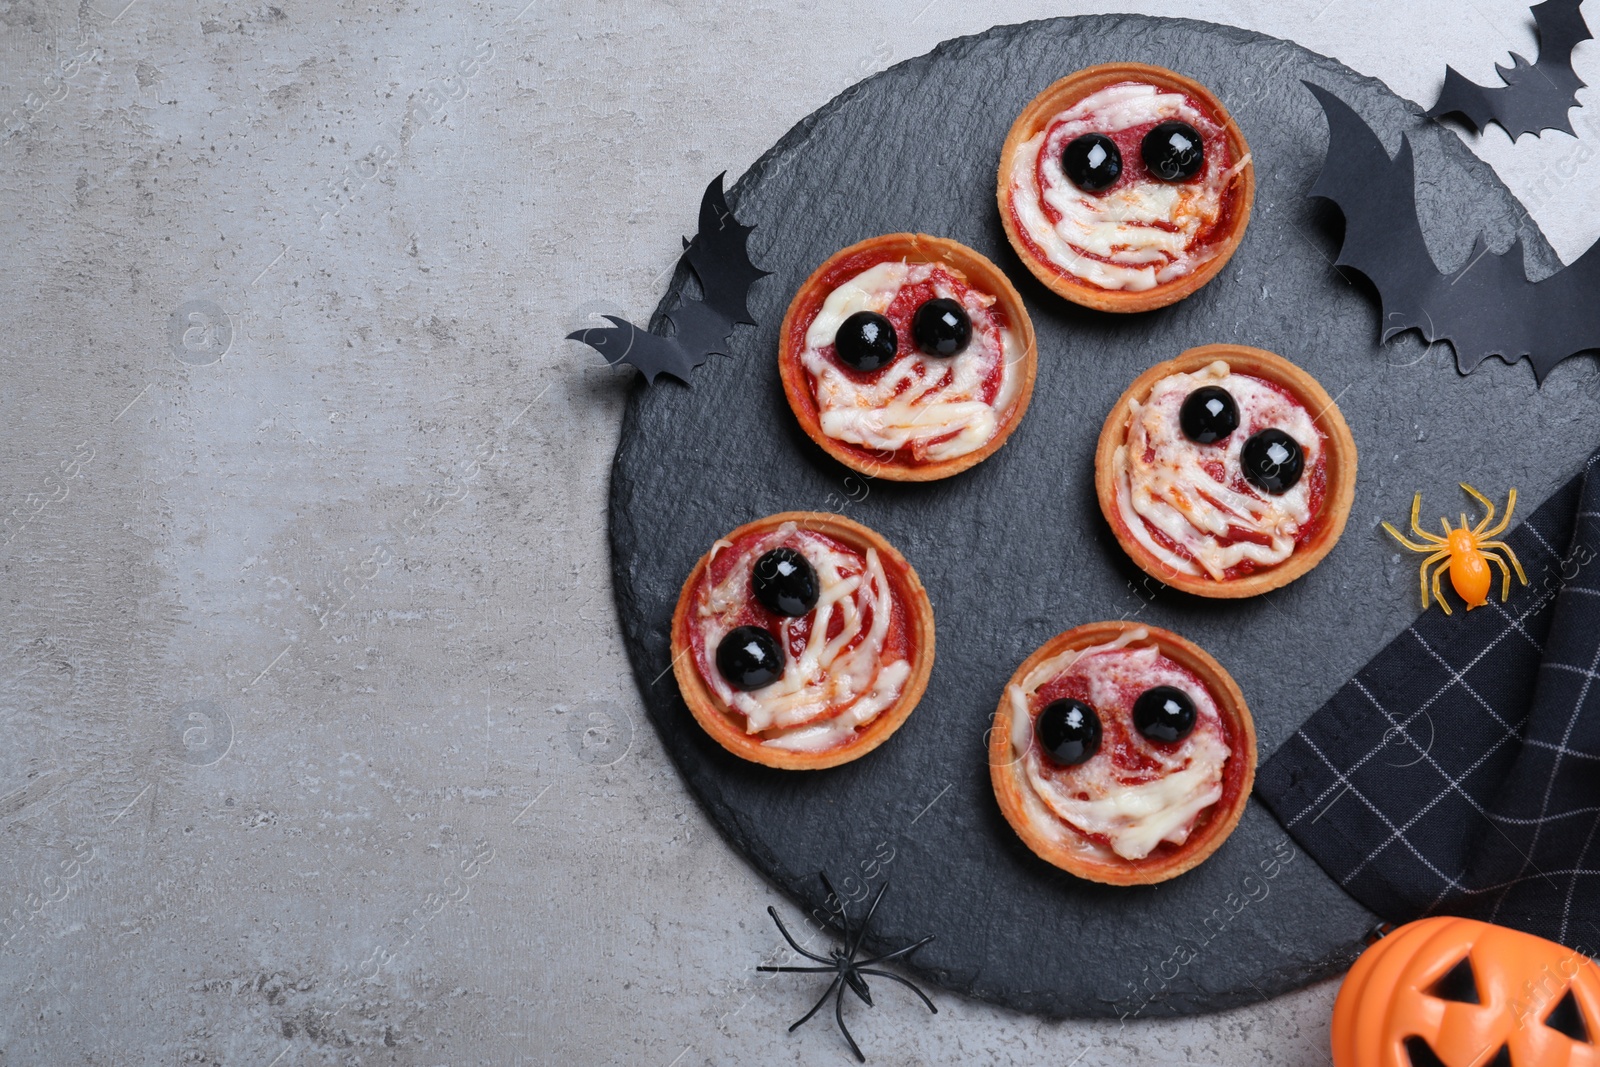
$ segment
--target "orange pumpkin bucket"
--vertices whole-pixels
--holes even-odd
[[[1332,1054],[1335,1067],[1600,1067],[1600,967],[1584,954],[1536,936],[1476,920],[1440,916],[1407,924],[1371,946],[1354,964],[1337,996],[1332,1019]]]

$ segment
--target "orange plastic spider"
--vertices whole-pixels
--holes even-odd
[[[1431,554],[1419,566],[1423,608],[1429,605],[1429,566],[1439,563],[1432,576],[1432,593],[1447,615],[1453,612],[1441,593],[1440,578],[1447,568],[1453,587],[1465,602],[1468,610],[1485,604],[1492,584],[1491,562],[1502,570],[1502,601],[1508,599],[1512,567],[1521,583],[1527,585],[1527,578],[1513,550],[1502,541],[1492,540],[1506,529],[1510,522],[1517,498],[1517,489],[1510,489],[1504,517],[1492,529],[1488,528],[1496,513],[1491,501],[1469,485],[1461,482],[1461,487],[1485,506],[1487,513],[1477,527],[1469,528],[1465,512],[1461,516],[1461,527],[1452,530],[1446,517],[1441,519],[1445,533],[1443,537],[1426,532],[1419,525],[1421,493],[1415,494],[1411,515],[1412,529],[1426,544],[1418,544],[1407,539],[1390,523],[1383,521],[1382,526],[1408,549]]]

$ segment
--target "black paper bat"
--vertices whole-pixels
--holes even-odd
[[[1408,136],[1392,161],[1376,134],[1348,105],[1324,88],[1304,82],[1322,105],[1329,127],[1329,145],[1323,169],[1308,195],[1332,201],[1345,216],[1345,232],[1337,263],[1364,274],[1378,290],[1382,306],[1382,341],[1408,329],[1417,328],[1427,341],[1446,340],[1454,347],[1459,371],[1469,373],[1491,354],[1511,363],[1527,356],[1540,382],[1559,361],[1581,352],[1600,349],[1600,245],[1593,246],[1574,263],[1538,282],[1528,282],[1520,237],[1502,254],[1491,253],[1480,234],[1464,267],[1450,275],[1441,274],[1426,247],[1416,213],[1412,147]]]
[[[1514,140],[1528,132],[1537,136],[1546,128],[1573,134],[1568,111],[1578,104],[1575,92],[1586,84],[1573,71],[1571,57],[1575,45],[1592,37],[1580,10],[1580,0],[1549,0],[1531,7],[1539,40],[1538,62],[1530,65],[1521,55],[1512,53],[1513,67],[1495,66],[1504,86],[1488,87],[1473,83],[1448,66],[1438,102],[1426,113],[1435,119],[1448,114],[1458,115],[1477,133],[1493,122],[1500,124]]]
[[[603,316],[614,325],[581,330],[567,335],[567,339],[581,341],[598,351],[610,364],[627,363],[640,370],[649,384],[663,372],[687,384],[689,372],[715,354],[728,354],[727,341],[736,323],[756,324],[746,304],[750,285],[770,273],[758,268],[748,259],[747,238],[753,228],[739,223],[727,205],[722,188],[723,175],[718,175],[708,186],[701,201],[698,235],[691,241],[686,238],[684,255],[700,284],[702,299],[684,300],[665,316],[674,330],[670,336],[653,333],[612,315]]]

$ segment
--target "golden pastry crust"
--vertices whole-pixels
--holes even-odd
[[[915,571],[900,553],[875,531],[839,515],[814,512],[785,512],[747,523],[724,537],[733,543],[752,533],[766,533],[790,521],[802,529],[824,534],[863,552],[869,547],[876,550],[897,602],[903,607],[910,646],[911,671],[896,702],[857,730],[855,738],[841,746],[816,753],[775,749],[762,744],[763,737],[746,733],[744,716],[729,709],[702,678],[691,645],[690,616],[694,599],[712,557],[709,551],[697,562],[683,585],[673,616],[671,638],[673,670],[686,704],[701,727],[730,753],[759,764],[786,770],[810,770],[836,766],[859,758],[881,745],[906,721],[924,693],[934,659],[934,623],[931,603]]]
[[[955,241],[922,234],[894,233],[864,240],[835,253],[810,275],[791,301],[780,330],[779,369],[788,403],[806,434],[834,459],[864,475],[896,481],[927,481],[945,478],[970,468],[998,450],[1024,416],[1030,401],[1037,370],[1036,336],[1022,299],[1004,273],[982,254]],[[830,293],[843,282],[876,264],[893,261],[940,264],[962,277],[970,287],[994,297],[1023,355],[1019,368],[1023,377],[1013,400],[1002,414],[992,439],[974,451],[945,460],[920,463],[907,462],[896,454],[877,452],[836,439],[823,432],[811,380],[801,362],[806,332]]]
[[[1139,568],[1166,585],[1196,595],[1213,598],[1245,598],[1282,587],[1313,569],[1332,549],[1343,532],[1353,500],[1357,470],[1357,450],[1352,434],[1333,399],[1310,374],[1273,352],[1241,345],[1213,344],[1190,349],[1175,358],[1153,366],[1135,379],[1112,408],[1099,436],[1095,459],[1096,490],[1101,510],[1122,548]],[[1325,436],[1326,480],[1316,533],[1283,562],[1249,574],[1222,580],[1180,573],[1151,553],[1126,527],[1119,513],[1114,453],[1126,441],[1131,415],[1129,400],[1143,401],[1158,382],[1173,374],[1194,372],[1221,359],[1235,372],[1260,378],[1281,387],[1312,415],[1313,422]]]
[[[1024,843],[1043,860],[1080,878],[1111,885],[1151,884],[1169,880],[1195,867],[1218,849],[1240,820],[1253,786],[1257,757],[1254,723],[1238,684],[1213,658],[1191,642],[1169,631],[1125,621],[1109,621],[1083,625],[1053,637],[1024,661],[1005,685],[989,736],[989,759],[992,785],[1002,813]],[[1149,636],[1129,647],[1152,646],[1200,679],[1218,708],[1228,738],[1230,753],[1223,798],[1204,811],[1184,845],[1165,847],[1138,861],[1072,849],[1043,834],[1033,823],[1024,804],[1024,790],[1030,790],[1011,747],[1012,712],[1006,690],[1021,683],[1035,667],[1062,652],[1110,643],[1126,632],[1143,628]]]
[[[1236,199],[1229,231],[1217,245],[1216,255],[1183,276],[1141,292],[1105,289],[1066,273],[1040,257],[1020,233],[1014,214],[1009,176],[1019,148],[1047,126],[1053,117],[1101,89],[1123,82],[1134,81],[1185,94],[1197,101],[1225,129],[1233,159],[1247,161],[1251,152],[1238,126],[1221,103],[1204,85],[1163,67],[1137,63],[1109,63],[1086,68],[1058,80],[1036,96],[1014,121],[1002,148],[997,177],[997,197],[1001,221],[1013,249],[1030,271],[1051,291],[1079,305],[1103,311],[1121,313],[1141,312],[1167,306],[1195,292],[1223,269],[1242,240],[1251,215],[1255,185],[1253,162],[1245,162],[1234,182]]]

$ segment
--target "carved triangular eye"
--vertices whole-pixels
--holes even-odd
[[[1481,1003],[1474,974],[1469,957],[1465,957],[1443,976],[1427,991],[1429,995],[1440,999],[1477,1005]]]
[[[1590,1042],[1588,1031],[1572,990],[1569,988],[1566,994],[1546,1018],[1544,1025],[1578,1042],[1586,1044]]]
[[[1512,1061],[1508,1045],[1503,1043],[1498,1052],[1483,1067],[1512,1067]]]
[[[1411,1067],[1447,1067],[1433,1050],[1426,1040],[1417,1036],[1405,1038],[1404,1045]]]

